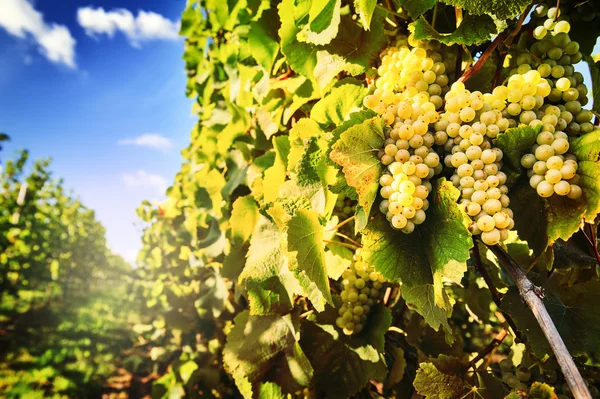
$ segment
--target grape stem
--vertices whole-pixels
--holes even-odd
[[[378,4],[377,3],[376,7],[396,17],[403,19],[401,15],[398,13],[393,11],[391,5],[388,0],[388,5],[389,9],[385,7]]]
[[[533,4],[530,4],[523,12],[520,17],[515,28],[512,33],[508,36],[504,44],[507,48],[510,47],[513,41],[517,36],[519,34],[525,19],[530,12],[532,7],[533,7]]]
[[[478,355],[470,361],[470,365],[476,370],[476,363],[483,359],[502,343],[508,334],[508,330],[504,329],[499,333],[498,333],[490,343],[478,353]]]
[[[323,240],[324,243],[333,245],[337,245],[345,247],[351,249],[355,251],[356,249],[361,248],[354,245],[345,243],[338,241],[327,240]]]
[[[510,326],[518,341],[523,342],[524,340],[522,336],[516,327],[516,325],[512,319],[509,315],[501,311],[501,302],[502,296],[495,286],[493,281],[487,270],[483,265],[480,254],[477,240],[473,238],[474,245],[473,250],[473,255],[475,266],[481,276],[483,277],[486,284],[487,285],[493,300],[497,307],[500,311],[508,324]]]
[[[600,254],[598,251],[596,235],[594,231],[594,228],[592,224],[586,223],[585,222],[584,227],[582,230],[583,234],[591,248],[594,253],[597,262],[600,267]],[[589,237],[586,232],[586,228],[590,229],[589,230],[590,234]]]
[[[355,216],[353,216],[346,219],[335,226],[325,230],[328,231],[333,231],[337,230],[344,225],[354,220],[355,218]]]
[[[521,268],[507,252],[499,245],[488,246],[505,269],[510,274],[518,289],[522,300],[528,305],[547,339],[565,378],[573,394],[575,399],[592,399],[584,381],[558,331],[553,321],[549,315],[543,302],[540,288],[535,286],[527,277]]]
[[[358,247],[361,247],[361,244],[347,236],[347,235],[337,232],[334,234],[336,235],[343,238],[347,240]]]
[[[482,54],[479,58],[471,67],[466,70],[458,80],[464,82],[473,76],[476,75],[483,66],[487,60],[498,46],[501,41],[507,36],[506,31],[498,35],[487,48]]]

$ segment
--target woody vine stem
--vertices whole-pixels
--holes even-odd
[[[561,337],[546,308],[542,300],[543,295],[539,287],[535,286],[528,278],[522,269],[506,251],[499,245],[487,246],[492,251],[503,267],[510,275],[514,281],[519,291],[520,296],[530,309],[545,335],[554,354],[565,378],[573,394],[576,399],[591,399],[592,397],[564,342]]]

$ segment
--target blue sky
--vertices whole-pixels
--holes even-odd
[[[98,218],[107,229],[108,244],[116,251],[131,261],[140,247],[140,233],[134,224],[137,220],[135,210],[142,200],[159,200],[181,165],[180,150],[189,144],[189,133],[196,119],[191,115],[191,102],[184,94],[186,79],[182,60],[183,40],[176,36],[177,22],[186,2],[175,0],[163,1],[59,0],[1,0],[0,5],[0,132],[7,132],[12,139],[0,154],[1,159],[14,157],[18,149],[28,148],[33,158],[53,157],[52,169],[82,200],[86,206],[96,211]]]

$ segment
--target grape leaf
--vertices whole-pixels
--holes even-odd
[[[338,280],[341,276],[344,271],[349,268],[353,258],[354,252],[344,247],[337,245],[330,245],[328,248],[329,250],[325,252],[327,268],[329,278],[334,280]]]
[[[471,45],[483,43],[489,40],[493,35],[497,33],[493,19],[489,15],[475,16],[467,15],[461,25],[453,33],[439,33],[433,28],[425,18],[420,17],[408,27],[413,32],[415,40],[435,40],[448,45],[458,44],[465,45]]]
[[[522,126],[508,129],[497,137],[494,144],[503,151],[503,162],[502,171],[506,173],[508,178],[507,181],[510,184],[514,183],[518,177],[524,175],[524,169],[521,165],[521,159],[525,154],[530,153],[532,147],[536,142],[537,135],[541,130],[542,126],[535,128],[528,126]]]
[[[371,20],[378,0],[355,0],[354,3],[355,8],[359,15],[362,25],[365,30],[370,30]]]
[[[326,302],[332,304],[332,301],[328,279],[323,240],[323,228],[319,222],[318,215],[315,211],[298,210],[295,215],[287,224],[288,246],[288,250],[292,252],[297,252],[296,256],[299,268],[304,271],[309,279],[315,283],[317,289],[321,292],[322,296]],[[323,311],[325,303],[312,303],[318,311]]]
[[[259,212],[257,204],[251,196],[247,196],[243,197],[239,197],[234,203],[230,220],[232,245],[240,245],[246,242],[250,237],[258,220]]]
[[[515,17],[524,11],[526,7],[530,4],[530,0],[496,0],[492,1],[484,0],[442,0],[443,2],[452,6],[462,8],[466,10],[471,14],[475,15],[494,14],[501,19],[507,19]]]
[[[369,215],[379,187],[379,180],[383,167],[377,155],[378,151],[382,148],[385,137],[383,131],[383,123],[380,117],[374,117],[350,128],[340,135],[339,139],[333,146],[329,157],[336,163],[341,166],[348,185],[355,188],[359,198],[359,204],[365,209],[365,213]]]
[[[575,200],[554,195],[548,199],[543,199],[537,195],[536,191],[530,187],[525,176],[516,183],[509,192],[511,207],[515,214],[515,226],[521,239],[526,240],[536,256],[542,253],[559,238],[565,240],[569,239],[580,227],[582,221],[593,222],[600,210],[600,188],[597,183],[600,178],[600,131],[594,131],[578,138],[571,143],[570,152],[576,156],[579,164],[577,173],[581,176],[580,184],[583,191],[582,198]]]
[[[556,397],[555,388],[543,382],[536,381],[532,383],[529,392],[529,396],[533,399],[551,399]]]
[[[227,338],[227,342],[223,351],[223,363],[226,370],[233,376],[236,383],[246,398],[252,398],[252,392],[242,388],[250,382],[253,390],[258,388],[263,376],[275,363],[279,354],[284,353],[293,353],[296,340],[296,331],[298,324],[291,315],[281,316],[252,316],[247,310],[237,315],[234,320],[234,326]]]
[[[292,307],[292,299],[295,292],[302,292],[297,281],[288,268],[287,261],[281,247],[283,237],[277,226],[266,217],[261,215],[250,240],[250,245],[247,255],[246,264],[238,279],[239,284],[245,288],[250,302],[250,310],[252,315],[268,315],[288,312]]]
[[[289,139],[288,136],[281,136],[273,138],[273,144],[276,155],[274,165],[264,171],[264,180],[269,183],[264,188],[264,201],[268,203],[275,201],[279,195],[279,190],[286,178],[287,160],[290,149]]]
[[[308,22],[302,30],[297,35],[298,42],[306,42],[318,45],[327,45],[337,35],[340,22],[340,14],[341,0],[312,0],[309,12],[309,18]]]
[[[573,356],[585,354],[590,354],[596,357],[600,355],[600,314],[597,310],[597,305],[600,298],[600,284],[597,280],[571,286],[559,285],[558,278],[553,278],[543,286],[545,295],[543,301],[560,335]],[[552,355],[552,351],[541,329],[532,315],[531,311],[522,301],[516,287],[511,287],[507,294],[502,297],[501,309],[511,315],[517,326],[518,330],[524,333],[536,356],[542,358],[547,353]]]
[[[276,9],[271,9],[265,11],[259,20],[251,23],[248,39],[249,50],[256,61],[270,74],[279,50],[279,42],[277,33],[279,26],[272,21],[278,21]]]
[[[413,20],[417,19],[421,15],[435,6],[437,0],[399,0],[399,4],[405,9]]]
[[[361,82],[355,79],[348,78],[340,81],[336,84],[329,94],[324,97],[313,106],[310,115],[311,119],[323,126],[328,126],[333,125],[338,126],[348,119],[349,115],[354,111],[360,109],[363,99],[368,92],[368,88],[364,87]]]
[[[338,35],[329,44],[322,46],[299,41],[297,37],[303,23],[310,11],[310,1],[283,0],[279,7],[279,13],[282,24],[279,33],[281,40],[281,49],[292,69],[310,79],[320,88],[325,88],[338,73],[345,71],[354,76],[364,72],[387,42],[382,22],[383,14],[375,12],[374,17],[378,22],[373,24],[373,30],[365,31],[348,16],[342,16],[339,25],[339,31],[343,31],[345,35]]]
[[[451,305],[442,283],[443,278],[459,283],[466,268],[466,261],[469,257],[469,251],[472,246],[471,236],[467,228],[469,221],[468,217],[456,202],[460,193],[450,182],[439,179],[434,190],[429,196],[430,205],[425,222],[417,227],[413,233],[405,234],[392,228],[390,224],[380,212],[370,221],[363,232],[363,244],[365,261],[371,265],[389,281],[394,282],[401,281],[404,298],[409,306],[417,310],[436,331],[442,325],[447,333],[446,338],[452,341],[451,331],[447,322],[447,318],[451,311]]]
[[[304,352],[309,359],[314,369],[314,382],[317,397],[338,398],[347,398],[355,394],[361,389],[372,379],[383,381],[386,375],[386,367],[384,362],[381,358],[376,361],[364,360],[357,352],[356,344],[352,347],[348,346],[334,327],[330,325],[319,325],[312,322],[304,322],[302,329],[300,344]],[[383,340],[384,332],[380,332]],[[337,382],[332,385],[332,381]]]
[[[280,386],[273,382],[264,382],[260,384],[258,392],[258,397],[261,399],[285,399],[286,397],[282,392],[282,390]]]
[[[471,389],[471,385],[469,384],[460,377],[461,373],[462,365],[458,359],[449,357],[442,355],[431,363],[421,363],[415,377],[413,384],[418,394],[433,399],[462,398]]]

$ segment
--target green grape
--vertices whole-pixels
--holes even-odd
[[[367,321],[368,315],[373,305],[381,299],[380,294],[382,291],[384,279],[373,267],[366,264],[362,259],[362,249],[357,249],[350,267],[342,273],[342,281],[343,289],[340,295],[343,304],[338,311],[339,316],[336,320],[336,324],[346,335],[350,335],[360,333],[363,329]]]
[[[505,372],[512,372],[513,367],[513,363],[511,359],[506,358],[501,361],[500,361],[499,365],[501,370]]]
[[[526,367],[524,366],[519,366],[516,371],[515,374],[518,379],[522,382],[526,382],[530,380],[532,375],[531,371]]]

